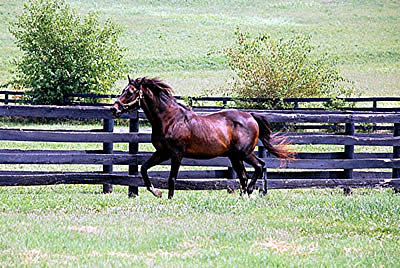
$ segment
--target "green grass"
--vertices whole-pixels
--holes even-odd
[[[108,195],[100,194],[99,186],[51,186],[43,187],[0,188],[0,266],[30,265],[41,266],[185,266],[238,266],[242,267],[255,266],[380,266],[393,267],[399,265],[400,259],[398,253],[400,233],[400,197],[389,190],[357,190],[352,197],[344,196],[340,190],[312,190],[270,191],[267,197],[251,199],[228,194],[224,191],[178,192],[173,200],[157,199],[142,190],[138,198],[128,199],[124,187],[116,187],[116,192]]]
[[[0,266],[241,266],[245,267],[278,266],[340,266],[377,266],[392,267],[399,266],[400,230],[400,197],[389,189],[355,190],[353,196],[344,196],[341,190],[270,190],[267,197],[245,198],[222,191],[176,192],[174,200],[156,199],[142,189],[138,198],[128,199],[126,187],[115,187],[115,193],[108,195],[100,194],[102,186],[75,186],[61,185],[41,187],[0,187]],[[160,76],[173,85],[179,95],[199,95],[208,90],[223,87],[230,75],[223,58],[213,52],[231,44],[236,26],[253,33],[267,31],[278,37],[287,37],[294,33],[312,33],[314,44],[338,57],[343,74],[355,82],[355,86],[366,90],[364,95],[399,95],[400,69],[400,3],[396,1],[252,1],[227,0],[207,1],[144,1],[108,0],[86,1],[70,0],[71,4],[83,13],[89,10],[97,10],[119,22],[125,29],[122,43],[128,47],[126,57],[133,75]],[[13,67],[10,58],[19,54],[7,29],[9,23],[22,8],[23,0],[11,1],[0,1],[0,85],[9,78]],[[94,144],[26,143],[0,142],[0,148],[41,149],[100,149],[102,145]],[[0,170],[93,170],[102,168],[86,165],[0,165]],[[39,126],[44,129],[78,128],[82,129],[101,128],[100,125],[81,125],[60,124]],[[319,152],[344,149],[337,147],[296,146],[297,151]],[[23,128],[38,128],[36,124],[15,124],[2,120],[0,127]],[[121,80],[116,86],[118,93],[125,82]],[[127,149],[126,145],[115,145],[116,149]],[[356,146],[357,151],[372,150]],[[151,150],[150,146],[145,145],[142,149]],[[381,152],[388,148],[372,149]],[[122,170],[127,167],[115,167]]]
[[[398,95],[400,78],[400,38],[400,3],[396,1],[308,1],[304,0],[278,1],[251,1],[228,0],[206,1],[187,0],[165,1],[128,1],[122,0],[110,1],[104,0],[88,1],[70,0],[69,2],[83,13],[92,10],[100,11],[104,18],[110,17],[124,26],[124,34],[121,43],[127,47],[126,59],[129,63],[131,72],[136,76],[160,76],[172,84],[178,94],[189,95],[199,95],[211,89],[217,89],[224,86],[230,75],[223,58],[214,52],[231,44],[234,39],[234,31],[237,26],[254,34],[260,32],[267,31],[276,37],[287,37],[295,33],[312,33],[313,43],[319,47],[317,51],[328,50],[331,55],[339,58],[340,68],[345,76],[355,82],[355,86],[365,90],[364,95],[382,96],[387,95]],[[23,0],[16,1],[4,1],[0,3],[0,82],[7,80],[13,67],[9,57],[20,55],[8,30],[8,23],[22,10]],[[116,86],[118,93],[125,82],[121,80]]]

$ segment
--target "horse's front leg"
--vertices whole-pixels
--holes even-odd
[[[161,190],[157,189],[155,189],[150,180],[147,173],[148,169],[149,169],[154,166],[159,164],[164,161],[168,160],[170,157],[165,152],[161,151],[157,151],[152,154],[152,155],[141,167],[141,174],[144,181],[146,187],[151,193],[157,197],[161,197],[163,195],[162,194]]]
[[[168,192],[168,198],[171,199],[173,198],[175,187],[175,182],[177,178],[179,169],[181,164],[182,158],[182,156],[178,154],[177,155],[173,155],[171,159],[171,166],[170,175],[168,181],[168,187],[169,191]]]

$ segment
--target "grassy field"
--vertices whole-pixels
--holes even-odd
[[[0,187],[0,267],[29,266],[209,266],[217,267],[314,266],[334,267],[365,266],[396,267],[400,265],[400,195],[393,193],[391,189],[355,190],[353,196],[344,196],[341,190],[273,190],[265,197],[248,198],[222,191],[176,192],[174,200],[156,199],[142,189],[138,198],[128,199],[126,187],[116,187],[113,194],[101,195],[101,186],[73,186],[61,185],[44,187]],[[228,0],[204,1],[156,1],[97,0],[91,1],[67,0],[83,13],[94,9],[119,22],[125,28],[122,43],[128,47],[126,58],[134,76],[161,76],[176,88],[177,94],[190,95],[206,94],[207,89],[217,89],[224,86],[230,75],[223,58],[214,52],[232,43],[236,26],[252,33],[267,31],[278,37],[286,37],[296,33],[312,33],[314,45],[339,57],[341,70],[346,77],[355,81],[355,86],[365,90],[364,95],[379,96],[399,95],[400,75],[400,1],[337,1],[250,1]],[[23,0],[10,1],[0,0],[0,85],[8,79],[13,67],[10,59],[19,54],[7,29],[8,24],[23,7]],[[56,149],[73,150],[102,149],[101,144],[84,144],[0,142],[0,149]],[[68,171],[101,170],[101,166],[79,165],[0,165],[0,170],[41,170]],[[84,129],[101,128],[100,124],[90,125],[13,123],[1,119],[0,128]],[[331,146],[319,147],[310,145],[295,147],[296,151],[325,151],[344,148]],[[367,148],[359,146],[356,151],[372,150],[390,152],[392,147]],[[127,150],[127,144],[117,144],[114,149]],[[151,145],[142,145],[141,150],[152,150]],[[116,86],[116,92],[125,83],[122,79]],[[127,170],[122,166],[117,166],[114,170]]]
[[[306,0],[284,1],[247,1],[232,0],[194,1],[179,0],[169,1],[149,1],[101,0],[91,1],[69,0],[71,4],[83,13],[92,10],[100,11],[104,18],[110,17],[121,24],[125,30],[121,42],[128,48],[126,58],[134,75],[159,76],[166,79],[176,88],[178,94],[191,95],[207,94],[207,90],[223,87],[230,75],[222,57],[214,52],[232,43],[235,28],[239,27],[243,30],[253,33],[268,31],[275,37],[287,37],[295,33],[310,33],[313,37],[313,43],[321,50],[327,50],[339,59],[341,71],[347,78],[355,82],[355,86],[364,90],[364,95],[382,96],[387,95],[399,95],[400,73],[400,2],[387,0],[379,1],[373,0],[357,1],[312,1]],[[9,1],[0,0],[0,81],[4,82],[9,77],[12,66],[9,58],[19,54],[7,29],[8,23],[14,19],[15,14],[21,12],[23,0]],[[115,87],[120,88],[122,81]]]
[[[345,196],[338,190],[270,191],[267,197],[251,199],[228,194],[224,191],[216,192],[178,192],[173,200],[156,199],[143,190],[137,199],[127,199],[126,190],[118,186],[115,193],[107,195],[100,194],[100,186],[53,186],[28,188],[0,188],[0,266],[32,265],[37,266],[207,266],[215,267],[228,266],[244,267],[286,266],[346,266],[364,266],[395,267],[400,264],[398,250],[400,246],[400,197],[389,190],[357,190],[353,196]]]

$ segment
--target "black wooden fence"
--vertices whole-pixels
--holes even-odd
[[[268,170],[268,189],[316,188],[383,187],[400,188],[400,113],[331,112],[323,111],[257,111],[264,113],[271,122],[289,125],[294,131],[287,133],[298,151],[297,160],[289,163],[283,169],[278,169],[281,161],[267,154],[260,142],[257,154],[266,161]],[[10,164],[41,164],[80,164],[103,165],[103,172],[66,172],[20,171],[6,170],[0,171],[0,186],[15,186],[65,184],[104,184],[104,192],[111,192],[113,184],[129,186],[129,195],[138,193],[138,187],[143,186],[142,178],[137,174],[139,166],[150,157],[151,152],[139,150],[139,144],[150,142],[151,133],[147,131],[139,131],[139,119],[145,117],[137,111],[125,115],[121,118],[129,119],[129,130],[114,131],[114,121],[108,108],[75,106],[68,107],[46,106],[0,105],[0,117],[30,117],[59,118],[76,120],[87,119],[103,119],[103,129],[87,131],[68,130],[54,130],[0,129],[0,163],[5,167]],[[182,165],[187,168],[179,172],[176,189],[194,190],[239,188],[239,184],[227,158],[221,158],[207,160],[184,159]],[[4,148],[5,141],[54,142],[67,143],[103,143],[103,150],[28,150]],[[150,175],[156,187],[166,188],[168,171],[151,171]],[[384,128],[367,132],[356,131],[359,124],[372,124]],[[129,143],[129,151],[112,150],[114,143]],[[129,172],[113,172],[113,165],[129,165]],[[326,127],[339,130],[337,132],[328,132]],[[262,187],[260,180],[256,186]],[[306,129],[300,126],[311,126]],[[358,149],[368,148],[363,151]]]
[[[360,97],[356,98],[339,98],[337,99],[343,101],[345,105],[341,110],[359,111],[388,112],[400,112],[400,97]],[[275,99],[263,98],[256,98],[236,99],[228,97],[187,97],[177,96],[176,99],[185,100],[190,107],[197,108],[214,108],[221,109],[231,107],[235,107],[237,101],[242,101],[250,103],[262,103],[275,102]],[[107,94],[72,94],[65,99],[65,104],[71,105],[108,106],[119,95]],[[286,98],[282,100],[288,105],[288,109],[305,110],[313,110],[318,109],[323,110],[323,104],[328,104],[333,100],[329,98]],[[4,90],[0,92],[0,103],[9,104],[21,103],[21,98],[25,93],[22,91],[14,91]],[[93,100],[97,100],[97,102],[93,102]]]

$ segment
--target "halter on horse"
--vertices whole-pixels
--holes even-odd
[[[249,113],[231,109],[205,115],[198,115],[189,108],[176,102],[172,94],[172,88],[161,80],[144,78],[132,79],[128,76],[129,83],[124,89],[120,97],[116,100],[111,109],[112,113],[117,117],[129,110],[142,108],[152,126],[152,142],[156,150],[153,154],[141,167],[141,173],[146,187],[153,195],[161,197],[162,192],[154,188],[147,174],[148,169],[171,158],[171,168],[168,183],[168,198],[172,198],[174,194],[175,184],[181,162],[183,157],[199,159],[208,159],[220,156],[225,156],[229,158],[240,180],[242,191],[251,194],[257,180],[263,177],[264,162],[253,153],[259,138],[267,150],[272,154],[283,160],[292,160],[294,154],[285,149],[286,141],[284,137],[273,138],[268,122],[263,115],[255,113]],[[243,161],[254,167],[255,171],[249,184]],[[271,145],[274,141],[279,141],[278,145]],[[266,177],[264,182],[266,186]]]

